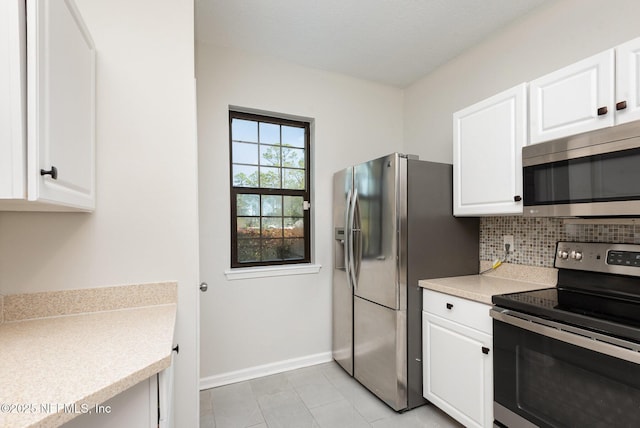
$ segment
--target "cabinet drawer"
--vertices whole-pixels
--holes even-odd
[[[430,290],[425,289],[423,292],[423,309],[424,311],[478,330],[492,335],[492,322],[489,313],[491,306],[485,304]]]

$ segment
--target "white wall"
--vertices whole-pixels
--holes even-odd
[[[198,43],[197,48],[199,166],[200,176],[201,278],[210,284],[209,291],[201,295],[201,377],[206,380],[226,374],[283,361],[329,353],[331,349],[332,201],[331,197],[332,177],[334,172],[352,164],[402,149],[402,92],[397,89],[322,71],[310,69]],[[301,116],[315,119],[313,146],[313,217],[315,262],[323,266],[319,274],[228,281],[223,274],[230,264],[230,233],[228,109],[230,105]]]
[[[640,14],[640,3],[636,0],[563,0],[553,1],[538,9],[496,34],[485,40],[414,84],[405,89],[404,110],[405,151],[418,154],[424,159],[452,163],[452,113],[458,110],[522,82],[526,82],[633,38],[640,36],[638,21]]]
[[[198,425],[197,306],[198,258],[197,209],[197,154],[195,123],[193,20],[193,0],[76,0],[93,37],[97,50],[97,205],[94,214],[54,213],[0,213],[0,292],[4,294],[174,280],[179,282],[179,303],[176,340],[180,345],[180,353],[176,360],[176,427],[193,427]]]

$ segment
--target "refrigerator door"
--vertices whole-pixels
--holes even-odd
[[[332,353],[334,360],[344,368],[349,374],[353,376],[353,288],[349,279],[349,263],[348,257],[349,237],[347,231],[347,218],[352,209],[353,181],[353,169],[349,168],[335,174],[333,184],[333,229],[334,237],[333,242],[334,252],[332,291]]]
[[[400,278],[398,254],[398,243],[400,228],[402,198],[401,189],[406,187],[406,172],[402,178],[402,170],[406,171],[406,160],[397,153],[354,166],[355,212],[353,239],[356,257],[355,266],[357,282],[355,288],[355,295],[393,309],[402,309],[401,283],[407,282]]]
[[[406,313],[376,304],[356,296],[354,300],[354,312],[355,316],[354,327],[355,344],[354,351],[355,368],[354,375],[356,379],[396,411],[401,410],[407,407],[407,372]]]

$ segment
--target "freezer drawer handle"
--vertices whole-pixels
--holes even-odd
[[[450,310],[453,308],[453,304],[449,303],[446,303],[446,308]]]
[[[488,355],[490,350],[488,347],[482,347],[482,350],[483,354]]]

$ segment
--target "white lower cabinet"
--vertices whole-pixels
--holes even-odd
[[[493,396],[492,325],[488,305],[429,290],[423,290],[423,394],[425,398],[467,427],[491,427],[493,423]]]
[[[105,428],[116,427],[139,428],[158,428],[158,400],[157,379],[155,374],[148,379],[137,384],[94,408],[89,408],[90,412],[80,415],[63,425],[64,428]]]

